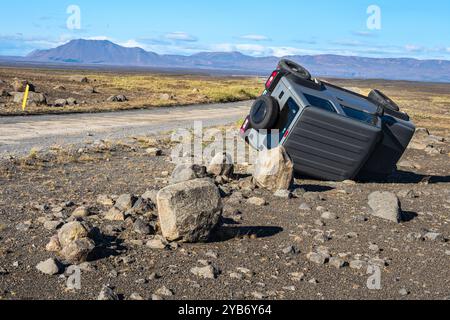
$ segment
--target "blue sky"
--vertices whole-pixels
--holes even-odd
[[[301,0],[268,1],[264,0],[180,0],[148,1],[130,0],[126,1],[78,0],[68,1],[54,0],[26,1],[28,2],[7,1],[3,3],[0,21],[0,55],[25,55],[35,49],[55,47],[73,39],[107,39],[126,46],[138,46],[157,53],[180,54],[190,54],[202,51],[239,51],[254,56],[304,54],[337,54],[379,57],[404,57],[450,59],[450,0],[411,1],[401,0],[323,0],[319,1]],[[76,5],[80,8],[81,30],[69,30],[66,21],[70,15],[66,12],[69,5]],[[367,14],[367,8],[372,5],[379,6],[381,14],[381,29],[368,29],[367,21],[373,13]]]

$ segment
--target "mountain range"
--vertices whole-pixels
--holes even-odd
[[[280,58],[272,56],[266,57],[253,57],[237,52],[202,52],[188,56],[178,55],[162,55],[139,48],[130,48],[121,46],[106,40],[80,40],[71,41],[54,49],[44,50],[36,50],[21,60],[30,62],[72,65],[87,65],[133,67],[140,67],[212,70],[222,71],[231,70],[244,74],[252,74],[265,75],[275,68]],[[313,75],[323,77],[377,79],[450,82],[450,60],[420,60],[409,58],[372,58],[353,56],[327,55],[296,55],[287,57],[307,67]]]

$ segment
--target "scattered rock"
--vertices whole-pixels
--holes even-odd
[[[108,207],[109,207],[113,206],[115,202],[114,201],[110,196],[106,195],[99,195],[97,198],[97,203],[103,206]]]
[[[229,177],[233,175],[234,171],[233,159],[232,158],[228,153],[220,153],[216,155],[215,156],[210,163],[207,169],[207,172],[215,176],[224,176]]]
[[[413,190],[401,190],[401,191],[397,193],[398,197],[409,199],[414,199],[419,197],[419,195]]]
[[[325,211],[327,212],[324,212],[321,216],[322,219],[327,220],[334,220],[338,219],[338,216],[333,212]]]
[[[74,218],[84,218],[89,216],[90,214],[90,212],[88,208],[83,206],[76,208],[73,212],[71,216]]]
[[[88,237],[88,231],[80,222],[76,221],[72,222],[70,222],[61,227],[61,228],[58,233],[58,240],[62,247],[64,247],[68,245],[73,241]]]
[[[134,205],[137,200],[137,198],[130,194],[123,194],[116,200],[115,207],[121,211],[125,212],[133,208]]]
[[[133,231],[136,233],[143,235],[147,235],[151,234],[152,229],[151,228],[149,224],[148,224],[143,220],[139,218],[134,222],[133,227]]]
[[[117,208],[115,207],[114,207],[109,210],[109,211],[105,213],[104,218],[105,220],[112,221],[125,221],[125,216],[123,212]]]
[[[390,192],[381,192],[377,191],[369,195],[369,205],[372,210],[372,214],[377,217],[390,221],[397,223],[401,222],[401,209],[400,202],[397,196]]]
[[[425,240],[424,237],[421,233],[417,232],[410,232],[412,233],[408,233],[405,239],[410,242],[419,241],[423,241]]]
[[[278,190],[289,190],[292,186],[294,170],[294,166],[292,161],[283,146],[277,148],[259,153],[255,163],[253,176],[257,184],[261,187],[274,192]]]
[[[175,100],[176,96],[172,94],[162,93],[164,94],[160,94],[159,99],[165,101],[171,100]]]
[[[104,301],[115,301],[119,300],[119,297],[117,295],[113,290],[113,289],[108,286],[103,286],[97,298],[97,300]]]
[[[59,99],[55,100],[55,101],[53,105],[56,107],[65,107],[67,104],[67,100],[65,99]]]
[[[83,83],[88,83],[89,81],[89,79],[88,78],[84,76],[74,75],[69,77],[69,81]]]
[[[304,280],[305,276],[305,274],[301,272],[294,272],[289,274],[292,280],[295,281],[299,282]]]
[[[262,300],[267,298],[267,295],[264,294],[260,292],[254,291],[253,293],[252,291],[252,295],[255,299],[259,300]]]
[[[293,198],[293,194],[288,190],[279,190],[274,193],[274,195],[275,197],[285,199],[291,199]]]
[[[421,139],[427,139],[430,135],[430,133],[428,129],[424,128],[417,128],[415,133],[414,138]]]
[[[56,235],[52,237],[51,236],[50,240],[46,246],[46,251],[51,252],[58,252],[62,250],[62,248],[57,235]]]
[[[167,248],[168,246],[168,242],[163,237],[159,236],[155,236],[155,237],[147,242],[146,245],[148,247],[155,250],[163,250]]]
[[[47,260],[39,263],[36,267],[36,269],[40,271],[42,273],[48,275],[55,275],[59,273],[59,270],[58,263],[55,259],[51,258]]]
[[[210,236],[212,231],[217,225],[220,219],[222,212],[222,204],[220,194],[218,188],[211,182],[207,179],[196,179],[169,186],[159,191],[157,199],[159,218],[161,229],[164,237],[170,241],[197,242],[206,241]]]
[[[290,245],[282,250],[282,252],[285,254],[297,254],[299,252],[296,247],[295,247],[291,245]]]
[[[162,150],[158,148],[152,148],[154,147],[150,148],[149,148],[145,150],[145,151],[148,155],[156,157],[157,156],[161,156],[162,154]]]
[[[16,230],[23,232],[27,232],[31,228],[32,222],[33,221],[29,220],[27,221],[21,222],[16,225]]]
[[[170,297],[168,296],[173,296],[174,294],[172,290],[167,288],[168,287],[164,286],[156,290],[155,294],[159,296],[165,296]]]
[[[207,176],[207,171],[206,167],[193,164],[194,165],[186,164],[180,164],[175,168],[173,172],[170,180],[170,184],[176,184],[181,182],[185,182],[191,180],[197,179],[204,178]]]
[[[345,267],[347,263],[342,259],[338,257],[331,257],[329,261],[329,265],[330,265],[336,268],[336,269],[340,269]]]
[[[54,87],[53,86],[53,90],[58,91],[64,91],[67,89],[62,85],[58,85]]]
[[[210,265],[208,265],[204,267],[195,267],[190,269],[190,272],[195,275],[202,278],[209,279],[215,279],[217,276],[217,270],[212,266]]]
[[[85,94],[95,94],[99,92],[96,90],[97,89],[91,86],[88,86],[86,87],[81,91]]]
[[[445,237],[440,233],[433,232],[429,232],[424,235],[425,240],[437,242],[445,242]]]
[[[330,257],[327,255],[321,253],[315,252],[311,252],[307,254],[307,259],[312,262],[319,265],[323,265],[328,262],[328,261]]]
[[[29,92],[27,103],[33,105],[42,105],[47,104],[47,99],[44,93]],[[13,97],[13,102],[16,103],[22,103],[24,98],[24,93],[22,92],[12,92],[11,94]]]
[[[151,201],[153,203],[157,203],[157,195],[159,191],[160,190],[147,190],[141,197],[143,200],[147,201]]]
[[[399,294],[402,296],[406,296],[410,294],[405,288],[403,288],[399,290]]]
[[[69,97],[71,98],[66,99],[67,105],[72,106],[77,104],[77,100],[75,98]]]
[[[354,260],[350,262],[350,268],[352,269],[359,270],[363,270],[367,269],[368,265],[368,262],[361,260]]]
[[[305,211],[311,211],[312,209],[310,205],[304,202],[305,203],[302,203],[299,207],[300,210]]]
[[[107,100],[109,102],[124,102],[128,101],[127,97],[123,95],[112,95],[114,96],[110,96]]]
[[[252,197],[247,200],[247,203],[256,206],[265,206],[267,203],[265,199],[258,197]]]
[[[232,272],[229,274],[230,278],[235,279],[241,280],[243,279],[243,275],[240,273],[234,272]]]
[[[75,264],[81,263],[86,261],[89,255],[95,247],[95,245],[93,241],[87,238],[81,238],[83,239],[78,239],[71,242],[67,245],[63,247],[63,248],[60,252],[61,257],[63,257],[65,261],[70,263]]]
[[[130,296],[130,300],[137,301],[142,301],[145,299],[142,296],[137,293],[132,293]]]
[[[29,86],[29,92],[34,92],[35,90],[35,88],[33,84],[26,80],[16,79],[18,78],[14,79],[11,85],[13,88],[14,92],[25,92],[27,85]]]

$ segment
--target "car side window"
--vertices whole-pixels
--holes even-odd
[[[336,109],[335,109],[330,101],[320,98],[319,97],[303,93],[308,102],[311,106],[319,108],[330,112],[337,113]]]
[[[282,140],[284,136],[289,129],[298,114],[300,110],[299,106],[298,105],[293,99],[294,98],[289,98],[280,113],[280,115],[277,128],[279,129],[280,133],[280,140]]]
[[[341,104],[341,107],[345,113],[348,117],[354,119],[371,124],[373,124],[376,120],[376,116],[359,110],[352,108],[346,106]]]

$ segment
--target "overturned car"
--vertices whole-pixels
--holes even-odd
[[[307,70],[293,61],[283,59],[267,81],[265,93],[254,102],[249,114],[241,128],[240,134],[252,147],[258,150],[269,149],[283,145],[293,160],[296,173],[314,178],[332,181],[340,181],[362,177],[383,177],[391,174],[405,151],[415,132],[415,126],[407,114],[402,112],[396,103],[378,90],[373,90],[367,97],[340,87],[313,78]]]

